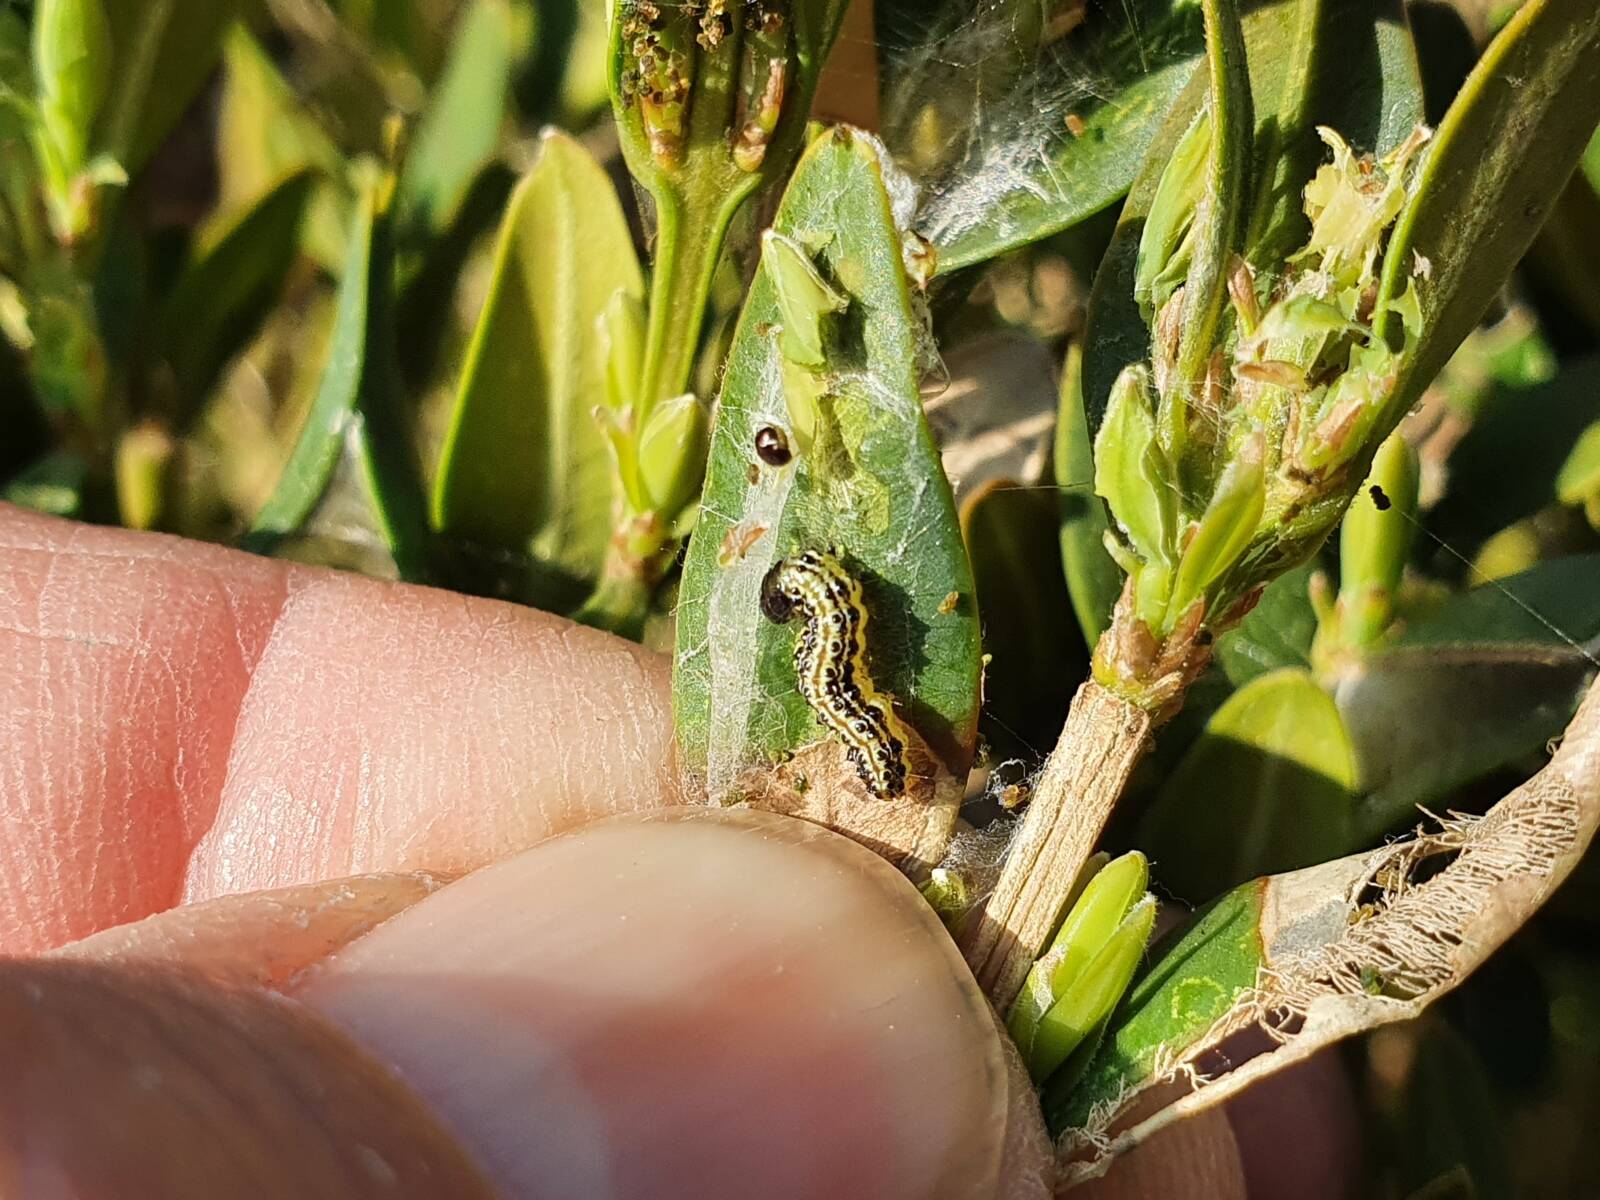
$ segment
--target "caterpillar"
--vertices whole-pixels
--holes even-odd
[[[794,659],[798,688],[820,722],[842,741],[863,782],[874,796],[885,801],[905,794],[908,736],[889,699],[875,690],[865,661],[868,614],[859,582],[843,567],[836,550],[807,550],[778,561],[764,577],[761,592],[761,610],[768,619],[783,625],[798,615],[806,622],[795,646]]]

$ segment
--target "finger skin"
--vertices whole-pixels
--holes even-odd
[[[384,1068],[325,1022],[270,993],[222,986],[198,973],[170,967],[36,960],[0,962],[0,1196],[25,1198],[71,1197],[75,1200],[125,1200],[132,1197],[197,1200],[234,1196],[263,1200],[399,1200],[404,1197],[493,1200],[481,1172],[424,1106]]]
[[[52,945],[176,903],[190,851],[213,818],[225,771],[238,705],[282,601],[285,572],[274,564],[168,539],[142,538],[44,518],[0,505],[0,790],[0,952],[24,952]]]
[[[396,1068],[445,1118],[507,1196],[600,1198],[873,1197],[877,1200],[1046,1194],[1010,1189],[1012,1179],[1041,1177],[1044,1163],[1006,1163],[1010,1079],[991,1012],[944,930],[904,878],[867,850],[817,827],[766,814],[680,809],[645,818],[616,818],[545,843],[444,889],[337,954],[303,983],[296,994]]]
[[[1067,1193],[1075,1200],[1246,1200],[1245,1170],[1226,1115],[1214,1109],[1169,1127],[1116,1162],[1107,1175],[1083,1184]],[[1286,1194],[1300,1196],[1298,1190]]]
[[[505,1113],[545,1126],[544,1107],[563,1114],[578,1098],[566,1076],[548,1067],[554,1055],[526,1051],[549,1040],[546,1006],[516,1001],[554,963],[566,962],[580,989],[606,982],[589,964],[616,960],[617,929],[626,924],[652,955],[684,958],[668,994],[683,1013],[674,1037],[652,1038],[652,1026],[625,1012],[586,1008],[587,1020],[631,1028],[643,1046],[614,1078],[635,1121],[617,1132],[610,1152],[658,1173],[684,1170],[674,1122],[692,1119],[707,1087],[737,1088],[756,1099],[733,1116],[701,1121],[740,1142],[769,1136],[767,1095],[777,1094],[833,1112],[840,1101],[768,1053],[737,1054],[738,1024],[706,1009],[709,1001],[739,1002],[730,987],[705,984],[711,951],[785,966],[779,986],[848,975],[847,997],[863,986],[889,995],[872,1012],[931,1048],[907,1050],[905,1034],[865,1029],[860,1052],[844,1052],[903,1079],[918,1094],[872,1115],[890,1121],[888,1140],[922,1148],[925,1159],[939,1151],[936,1101],[960,1092],[931,1082],[921,1060],[945,1061],[974,1051],[971,992],[955,985],[953,1004],[914,1014],[906,1000],[952,969],[950,945],[907,885],[892,874],[876,887],[840,887],[827,833],[774,838],[763,817],[705,814],[702,819],[749,824],[759,853],[746,861],[747,840],[686,851],[671,821],[641,816],[593,870],[581,870],[574,896],[538,849],[494,869],[501,881],[467,905],[468,923],[428,906],[379,930],[376,954],[361,941],[386,920],[439,891],[439,880],[415,876],[372,876],[221,898],[166,912],[63,948],[52,956],[147,971],[154,966],[202,971],[208,979],[294,989],[331,956],[333,981],[311,977],[306,991],[342,990],[347,1025],[360,1041],[374,1013],[382,1026],[367,1045],[374,1057],[398,1066],[423,1090],[489,1088],[486,1100],[449,1106],[463,1141],[499,1149],[514,1170],[541,1171],[543,1145]],[[1159,1197],[1228,1200],[1246,1195],[1234,1141],[1226,1122],[1210,1114],[1135,1151],[1078,1194],[1099,1200]],[[996,1198],[1042,1200],[1050,1195],[1050,1149],[1026,1075],[991,1019],[976,1052],[987,1062],[992,1044],[1013,1064],[1005,1096],[959,1131],[945,1153],[985,1162],[1000,1145]],[[804,994],[776,1010],[766,1040],[797,1055],[823,1057],[818,1043],[839,1037],[838,996],[808,1004]],[[623,890],[612,885],[638,861],[669,855],[672,879],[710,875],[721,881],[686,899],[681,888]],[[654,1164],[628,1133],[657,1123],[671,1161]],[[838,863],[872,878],[883,867],[847,842]],[[652,1063],[658,1044],[695,1043],[692,1062]],[[815,1132],[788,1152],[832,1157],[840,1149]],[[533,919],[548,897],[565,892],[565,924]],[[908,921],[910,933],[881,955],[882,927]],[[621,955],[642,981],[662,981],[637,955]],[[495,928],[512,947],[474,943],[481,925]],[[415,975],[434,976],[422,1003],[408,993]],[[602,1077],[589,1110],[604,1113],[612,1106]],[[1294,1142],[1302,1153],[1314,1153],[1317,1136],[1302,1131]],[[632,977],[613,991],[626,1000],[642,991]],[[486,979],[504,992],[485,1014]],[[532,981],[518,957],[544,965]],[[710,897],[711,915],[689,918]],[[814,896],[819,866],[827,896]],[[865,1150],[874,1164],[886,1151]]]
[[[427,873],[384,873],[221,897],[170,909],[135,922],[105,930],[48,952],[47,957],[91,962],[179,966],[197,970],[213,979],[279,990],[289,984],[295,976],[442,887],[447,880]]]
[[[271,561],[178,539],[77,525],[0,505],[0,798],[0,952],[32,953],[191,899],[367,872],[469,870],[597,814],[655,806],[673,799],[667,663],[619,639],[520,607]]]

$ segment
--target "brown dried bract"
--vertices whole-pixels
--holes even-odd
[[[827,737],[799,751],[781,765],[750,769],[741,775],[730,790],[746,806],[815,822],[845,835],[875,851],[917,881],[925,877],[946,853],[964,788],[920,737],[907,725],[909,774],[904,795],[885,801],[870,793],[840,741]]]

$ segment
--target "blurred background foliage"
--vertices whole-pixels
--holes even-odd
[[[578,613],[595,583],[612,529],[611,486],[556,467],[534,473],[514,436],[524,397],[557,377],[515,369],[587,324],[617,290],[639,292],[652,221],[623,164],[608,101],[604,0],[106,0],[104,34],[83,37],[103,95],[39,96],[40,111],[91,110],[81,145],[55,137],[85,185],[42,180],[27,113],[0,107],[0,490],[9,502],[80,519],[153,529]],[[1600,147],[1597,136],[1511,286],[1404,421],[1405,450],[1378,464],[1384,506],[1359,500],[1338,544],[1274,584],[1196,685],[1118,816],[1108,848],[1148,853],[1152,886],[1168,898],[1198,904],[1245,878],[1321,861],[1374,843],[1415,823],[1416,809],[1478,811],[1537,767],[1592,674],[1600,633]],[[1103,552],[1076,361],[1092,279],[1149,136],[1126,115],[1171,99],[1194,53],[1183,5],[881,0],[872,22],[849,21],[815,114],[873,121],[924,192],[920,226],[946,255],[927,302],[941,361],[925,372],[924,404],[952,480],[976,583],[987,668],[980,762],[968,817],[1024,800],[1027,775],[1053,743],[1120,578]],[[1408,1197],[1599,1195],[1600,871],[1591,861],[1502,955],[1423,1021],[1387,1030],[1345,1051],[1368,1124],[1365,1196]],[[1415,0],[1406,6],[1430,119],[1441,115],[1486,39],[1515,5]],[[712,287],[694,389],[712,397],[772,197],[741,213]],[[42,2],[0,3],[0,81],[9,96],[35,97],[30,27]],[[600,434],[586,425],[547,436],[551,463],[598,461]],[[649,600],[644,640],[670,646],[675,580],[671,567]],[[438,479],[450,429],[466,410],[488,412],[446,487]],[[1046,206],[1018,202],[1016,179],[1066,166],[1070,184]],[[606,383],[598,360],[560,384],[584,413]],[[592,223],[557,236],[557,211]]]

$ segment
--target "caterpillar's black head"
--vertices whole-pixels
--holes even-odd
[[[793,618],[796,608],[796,599],[781,585],[781,575],[786,564],[784,560],[780,560],[769,569],[762,581],[760,602],[762,614],[775,623],[782,624],[789,622]]]

